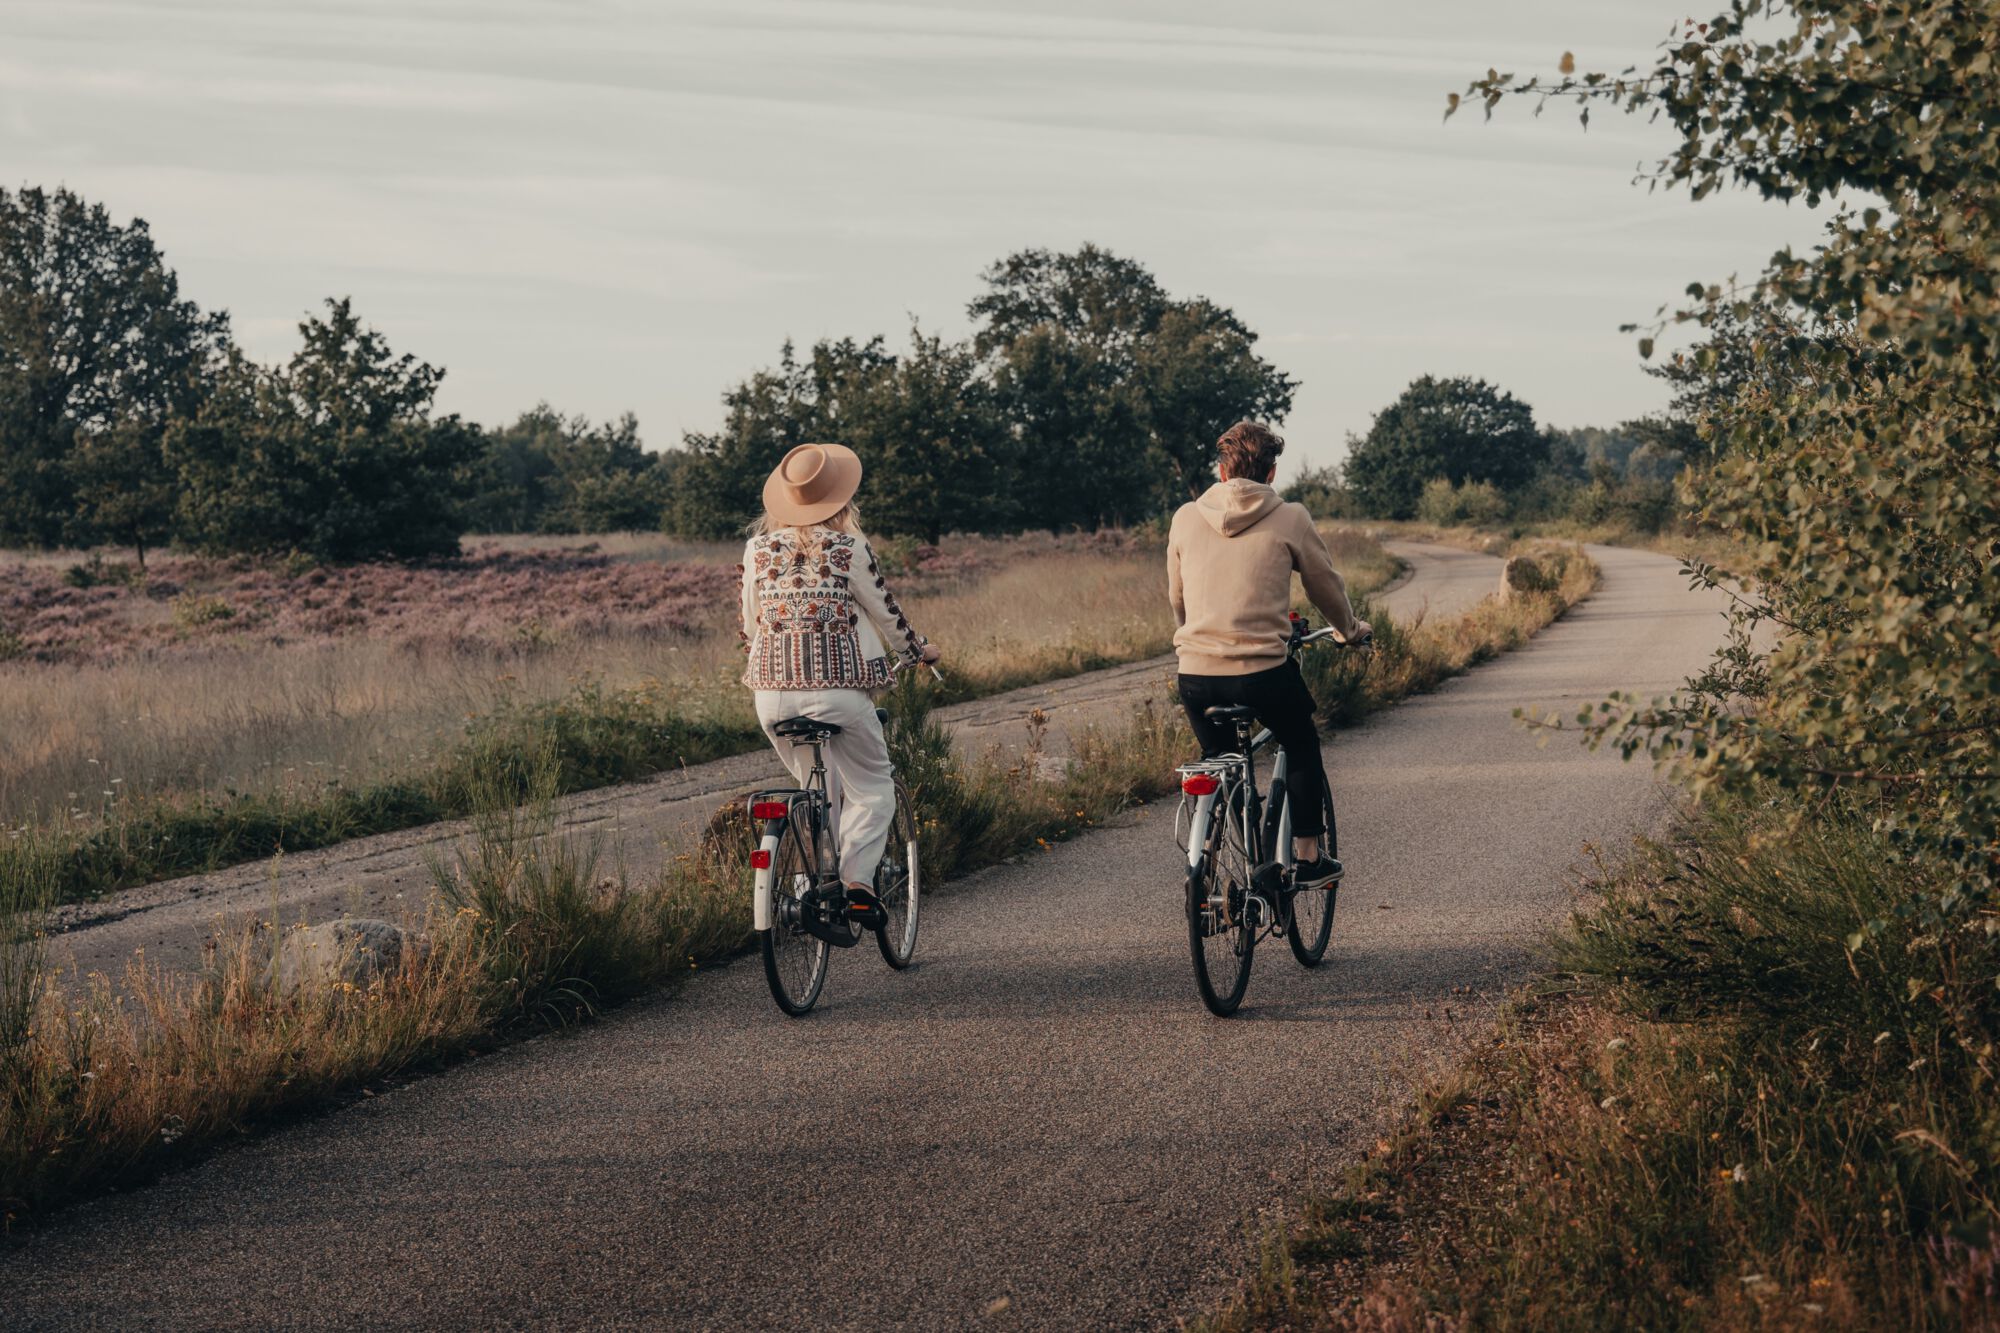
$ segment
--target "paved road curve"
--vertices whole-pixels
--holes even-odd
[[[1262,952],[1243,1016],[1219,1022],[1200,1009],[1184,949],[1170,811],[1165,805],[1023,863],[996,869],[930,904],[918,968],[895,976],[861,949],[837,957],[823,1009],[802,1023],[778,1015],[751,960],[573,1035],[535,1041],[228,1153],[146,1191],[77,1208],[0,1260],[0,1322],[26,1328],[246,1326],[957,1327],[993,1317],[1031,1327],[1163,1327],[1210,1304],[1242,1269],[1245,1223],[1337,1175],[1395,1113],[1415,1072],[1483,1024],[1568,901],[1569,870],[1585,842],[1614,845],[1661,820],[1667,797],[1648,771],[1560,743],[1540,750],[1509,721],[1517,703],[1571,707],[1615,687],[1651,692],[1675,686],[1719,638],[1718,601],[1686,593],[1670,559],[1604,548],[1602,590],[1527,647],[1336,740],[1329,753],[1351,873],[1327,966],[1305,974],[1281,947]]]
[[[377,835],[286,857],[278,867],[263,861],[145,886],[65,909],[60,918],[71,929],[56,941],[58,962],[117,976],[137,949],[153,964],[185,968],[200,966],[205,941],[223,924],[277,910],[288,924],[346,914],[420,918],[430,885],[425,859],[465,831],[464,821],[454,821]],[[636,864],[647,865],[650,850],[699,829],[723,797],[778,780],[781,771],[771,751],[762,750],[564,799],[561,809],[564,827],[602,833],[631,850]],[[1060,751],[1071,727],[1124,718],[1134,697],[1163,695],[1170,686],[1171,656],[1033,686],[941,710],[965,748],[988,749],[1023,745],[1028,714],[1038,708],[1050,718],[1049,748]],[[1496,590],[1502,562],[1495,557],[1422,542],[1388,544],[1410,568],[1406,578],[1378,598],[1401,618],[1457,614]]]

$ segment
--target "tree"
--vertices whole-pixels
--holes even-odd
[[[1305,469],[1280,492],[1284,500],[1304,504],[1316,519],[1353,517],[1352,499],[1341,481],[1339,468],[1333,464]]]
[[[177,516],[184,534],[207,549],[246,552],[300,551],[336,561],[449,555],[458,551],[466,473],[478,447],[476,433],[453,416],[434,418],[431,410],[442,371],[407,354],[396,357],[380,334],[362,325],[346,299],[327,301],[328,316],[302,322],[303,347],[284,368],[264,369],[233,355],[201,412],[167,432],[167,456],[178,470],[182,487]]]
[[[861,344],[850,338],[816,343],[807,362],[800,362],[790,341],[784,344],[777,369],[760,371],[725,393],[726,421],[718,432],[685,434],[665,523],[668,530],[689,537],[718,538],[740,534],[762,510],[762,487],[768,474],[791,448],[804,443],[844,442],[846,404],[864,395],[871,379],[891,371],[895,361],[879,336]]]
[[[1109,351],[1123,350],[1156,326],[1173,302],[1144,266],[1087,243],[1071,254],[1035,248],[1018,252],[992,264],[982,276],[987,290],[968,305],[968,314],[980,324],[974,347],[980,356],[989,356],[1037,330],[1047,329]]]
[[[994,264],[983,275],[987,289],[968,306],[977,327],[969,347],[913,332],[910,352],[892,355],[883,339],[821,341],[802,362],[788,342],[777,367],[755,374],[725,394],[726,421],[716,433],[690,432],[666,464],[675,470],[664,524],[682,535],[720,536],[740,530],[758,511],[763,480],[789,447],[812,441],[849,443],[871,468],[866,507],[873,527],[936,537],[951,529],[983,531],[1006,525],[1090,529],[1152,518],[1204,487],[1215,438],[1243,416],[1278,419],[1288,410],[1296,383],[1254,354],[1255,334],[1230,311],[1202,298],[1175,301],[1142,266],[1088,244],[1072,254],[1028,249]]]
[[[1211,479],[1215,443],[1233,423],[1245,419],[1281,422],[1290,410],[1297,382],[1254,355],[1256,336],[1230,311],[1198,298],[1171,306],[1135,350],[1136,378],[1149,432],[1152,455],[1172,473],[1170,486],[1162,474],[1161,510],[1202,493]]]
[[[1127,373],[1108,350],[1052,324],[1032,328],[1006,344],[988,363],[995,398],[1010,432],[1012,452],[1021,462],[1013,484],[1023,520],[1034,527],[1094,529],[1155,514],[1155,479],[1148,464],[1143,410]]]
[[[1413,382],[1398,399],[1376,417],[1367,435],[1351,442],[1343,476],[1359,508],[1369,515],[1403,519],[1412,517],[1426,482],[1442,478],[1455,486],[1468,482],[1490,482],[1503,493],[1527,485],[1549,454],[1549,441],[1537,428],[1528,405],[1482,380],[1466,378],[1440,379],[1426,375]]]
[[[80,437],[67,461],[75,518],[68,530],[73,541],[88,542],[107,539],[134,547],[140,570],[145,570],[147,548],[164,544],[173,536],[179,478],[164,454],[164,434],[177,415],[155,422],[128,416],[109,429]]]
[[[180,298],[176,275],[166,267],[142,218],[120,227],[101,205],[88,204],[67,189],[26,188],[14,194],[0,188],[0,543],[51,544],[63,539],[93,541],[101,532],[141,543],[164,537],[157,502],[162,469],[158,446],[168,420],[196,411],[211,372],[228,346],[227,319]],[[78,448],[89,446],[81,479],[76,469]]]
[[[1681,24],[1650,71],[1519,81],[1496,72],[1470,86],[1489,111],[1508,95],[1569,98],[1664,117],[1682,138],[1657,175],[1701,199],[1730,182],[1810,206],[1850,191],[1884,202],[1831,218],[1824,243],[1804,256],[1782,251],[1751,285],[1692,285],[1689,305],[1673,313],[1718,335],[1693,356],[1699,435],[1721,456],[1689,494],[1703,520],[1743,535],[1750,550],[1729,586],[1746,587],[1735,643],[1684,693],[1650,704],[1614,699],[1586,717],[1598,737],[1680,758],[1696,790],[1829,789],[1861,805],[1906,857],[1953,872],[1937,898],[1911,908],[1941,924],[1990,908],[2000,874],[2000,447],[2000,298],[1991,259],[2000,249],[2000,31],[1991,3],[1878,4],[1870,0],[1735,0],[1710,22]],[[1777,649],[1761,652],[1749,632],[1762,622],[1783,630]],[[1653,352],[1655,327],[1639,341],[1642,357]]]
[[[855,449],[867,472],[861,504],[868,528],[888,534],[911,533],[936,542],[946,530],[989,531],[1014,511],[1013,472],[1006,450],[1008,441],[979,359],[968,344],[948,343],[913,327],[911,352],[901,357],[887,351],[884,339],[822,341],[802,363],[787,343],[776,370],[757,373],[724,397],[730,413],[722,432],[689,435],[684,443],[668,520],[671,529],[691,535],[720,536],[738,532],[759,512],[764,480],[789,449],[807,442],[838,442]]]
[[[475,531],[587,533],[657,528],[667,503],[667,476],[659,456],[647,452],[640,441],[636,417],[629,413],[600,426],[581,416],[565,417],[543,402],[506,427],[483,433],[479,458],[471,470],[471,494],[466,507],[468,529]]]
[[[974,348],[988,360],[1000,408],[1008,419],[1022,462],[1026,520],[1051,527],[1090,527],[1151,517],[1205,488],[1215,440],[1230,424],[1245,417],[1280,421],[1289,410],[1296,383],[1254,354],[1255,335],[1229,310],[1200,297],[1175,301],[1143,266],[1088,243],[1072,254],[1027,249],[998,262],[983,275],[987,290],[967,307],[978,326]]]
[[[861,457],[867,474],[867,514],[870,527],[888,534],[909,533],[936,544],[945,532],[994,530],[1013,517],[1011,460],[1005,455],[1005,430],[990,386],[981,378],[979,358],[968,343],[947,343],[912,327],[912,351],[860,383],[861,400],[847,405],[847,441]]]

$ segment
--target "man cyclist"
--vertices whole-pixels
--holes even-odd
[[[1219,482],[1177,511],[1171,527],[1167,555],[1169,595],[1177,619],[1178,692],[1204,756],[1213,757],[1232,748],[1229,730],[1203,716],[1206,709],[1220,705],[1248,706],[1277,739],[1288,757],[1295,861],[1294,888],[1314,890],[1340,879],[1344,868],[1323,850],[1325,776],[1314,715],[1316,706],[1295,661],[1288,660],[1292,574],[1298,573],[1308,598],[1345,643],[1366,641],[1372,628],[1354,615],[1343,581],[1305,506],[1283,502],[1271,485],[1284,440],[1259,422],[1240,421],[1219,438]]]

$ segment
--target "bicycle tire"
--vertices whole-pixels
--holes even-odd
[[[827,942],[807,932],[797,919],[799,887],[809,888],[821,881],[820,850],[823,841],[818,835],[815,816],[808,811],[795,814],[779,844],[772,869],[772,925],[759,933],[766,979],[776,1004],[787,1016],[802,1017],[812,1010],[824,988],[831,950]],[[803,836],[799,829],[801,821],[810,825]]]
[[[1307,969],[1316,968],[1323,961],[1330,937],[1337,903],[1340,880],[1323,888],[1298,891],[1291,894],[1289,927],[1286,934],[1296,961]],[[1338,859],[1337,833],[1330,789],[1322,795],[1325,826],[1325,849],[1328,856]]]
[[[1198,993],[1208,1011],[1219,1017],[1229,1017],[1237,1011],[1247,990],[1258,930],[1249,913],[1251,860],[1243,841],[1240,810],[1241,785],[1226,790],[1217,806],[1203,858],[1188,879],[1186,905],[1189,942]]]
[[[918,937],[921,903],[921,869],[916,818],[907,790],[899,781],[896,785],[897,803],[887,846],[875,879],[875,890],[884,907],[888,919],[875,932],[880,953],[892,969],[901,970],[911,965]]]

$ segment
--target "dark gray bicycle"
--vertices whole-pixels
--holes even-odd
[[[1256,946],[1266,936],[1285,935],[1297,962],[1308,968],[1318,967],[1329,943],[1340,883],[1303,891],[1292,887],[1292,825],[1287,758],[1280,748],[1273,763],[1269,790],[1259,788],[1259,755],[1273,745],[1270,730],[1257,731],[1253,709],[1227,705],[1205,709],[1207,717],[1235,729],[1235,751],[1179,767],[1184,797],[1178,821],[1187,858],[1186,918],[1197,989],[1205,1006],[1219,1017],[1237,1012],[1247,988]],[[1287,661],[1307,645],[1334,639],[1331,627],[1308,633],[1302,620],[1294,620]],[[1326,855],[1339,859],[1335,816],[1329,783],[1323,798]]]

